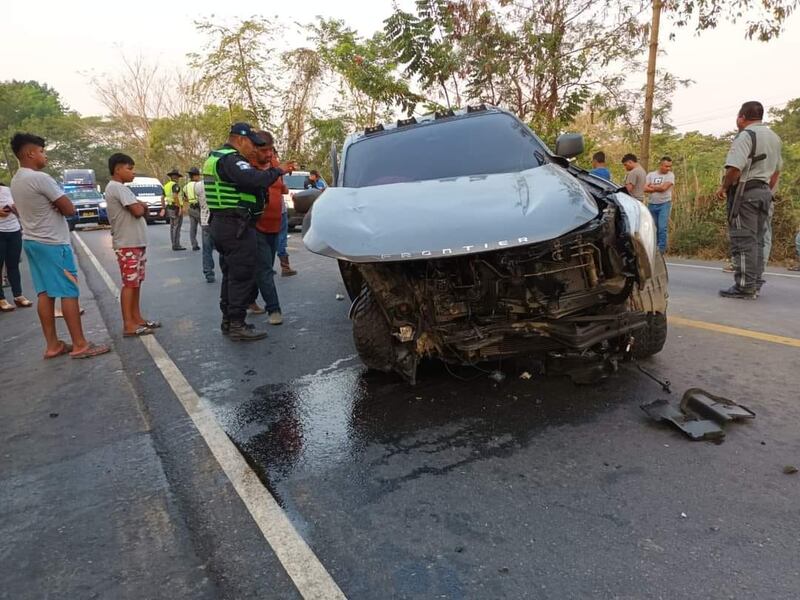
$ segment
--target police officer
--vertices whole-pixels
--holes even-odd
[[[722,297],[731,298],[756,299],[761,286],[764,267],[764,237],[774,192],[782,166],[780,138],[762,122],[764,109],[760,102],[750,101],[743,104],[737,116],[736,122],[739,132],[733,142],[726,158],[724,180],[716,195],[720,199],[727,199],[730,244],[733,261],[735,282],[733,286],[719,292]]]
[[[255,276],[257,245],[255,222],[263,210],[267,188],[281,176],[295,169],[293,162],[261,171],[252,167],[249,160],[253,156],[256,146],[266,145],[266,141],[257,135],[248,123],[235,123],[232,127],[226,144],[211,152],[203,167],[203,176],[205,196],[210,212],[210,234],[220,255],[221,270],[223,275],[220,298],[222,317],[221,330],[233,340],[246,341],[262,339],[267,336],[266,332],[256,332],[253,327],[244,322],[255,286]]]
[[[188,172],[191,180],[183,187],[183,195],[188,205],[188,213],[190,220],[190,240],[193,251],[199,251],[200,247],[197,240],[197,232],[201,217],[199,200],[196,190],[195,183],[200,181],[200,170],[196,167],[191,167]]]
[[[181,187],[178,180],[183,176],[176,168],[167,173],[169,179],[163,184],[164,194],[162,198],[162,207],[165,207],[166,213],[170,220],[170,234],[172,249],[173,251],[186,250],[180,244],[181,229],[183,217],[183,211],[181,197]]]

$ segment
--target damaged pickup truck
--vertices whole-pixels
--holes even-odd
[[[379,125],[346,139],[338,166],[334,150],[334,185],[316,201],[304,224],[304,243],[309,250],[338,260],[344,284],[350,296],[355,345],[363,362],[372,370],[395,371],[414,384],[418,363],[427,356],[462,365],[517,356],[535,357],[545,364],[553,360],[587,361],[613,368],[625,357],[641,358],[660,352],[666,339],[667,277],[665,261],[657,250],[654,223],[646,207],[615,185],[577,168],[567,160],[583,152],[583,137],[569,133],[559,137],[554,154],[521,120],[503,110],[482,106]]]

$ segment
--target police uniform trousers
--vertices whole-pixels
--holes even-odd
[[[188,209],[188,213],[190,220],[190,228],[189,237],[192,249],[196,249],[199,248],[197,234],[200,223],[201,216],[200,215],[200,209],[199,204],[194,205],[190,204]]]
[[[242,215],[224,211],[211,211],[209,230],[215,247],[219,253],[222,276],[220,295],[220,307],[223,319],[232,323],[241,323],[245,321],[248,307],[252,300],[252,296],[255,285],[255,274],[257,247],[256,231],[253,222],[248,218]]]
[[[183,220],[181,208],[174,205],[168,205],[166,208],[167,215],[170,219],[170,235],[172,247],[174,249],[180,247],[181,237],[181,231]]]
[[[738,287],[753,290],[762,279],[764,268],[764,238],[773,197],[771,191],[765,182],[747,182],[739,205],[738,214],[731,219],[730,211],[736,188],[729,189],[729,232],[731,252],[734,268],[735,282]]]

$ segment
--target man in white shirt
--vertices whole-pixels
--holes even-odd
[[[659,250],[662,254],[666,253],[669,216],[671,211],[673,190],[675,179],[672,169],[672,159],[668,156],[663,156],[660,161],[658,169],[647,174],[645,187],[644,191],[649,194],[648,208],[657,226],[657,241]]]
[[[11,190],[23,229],[23,248],[28,258],[35,289],[38,297],[38,313],[46,342],[45,360],[66,354],[74,358],[90,358],[110,351],[109,346],[90,343],[83,335],[80,313],[77,269],[71,247],[69,229],[65,217],[76,213],[73,204],[54,180],[42,171],[48,163],[44,138],[27,133],[16,133],[10,145],[21,166],[11,181]],[[55,321],[55,298],[60,298],[64,318],[72,340],[71,345],[57,338]]]

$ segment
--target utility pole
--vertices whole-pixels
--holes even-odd
[[[659,29],[661,12],[663,7],[663,0],[653,0],[652,7],[652,19],[651,23],[646,90],[645,97],[644,119],[641,143],[640,162],[647,172],[648,169],[650,142],[653,114],[653,106],[657,56],[658,48]]]

